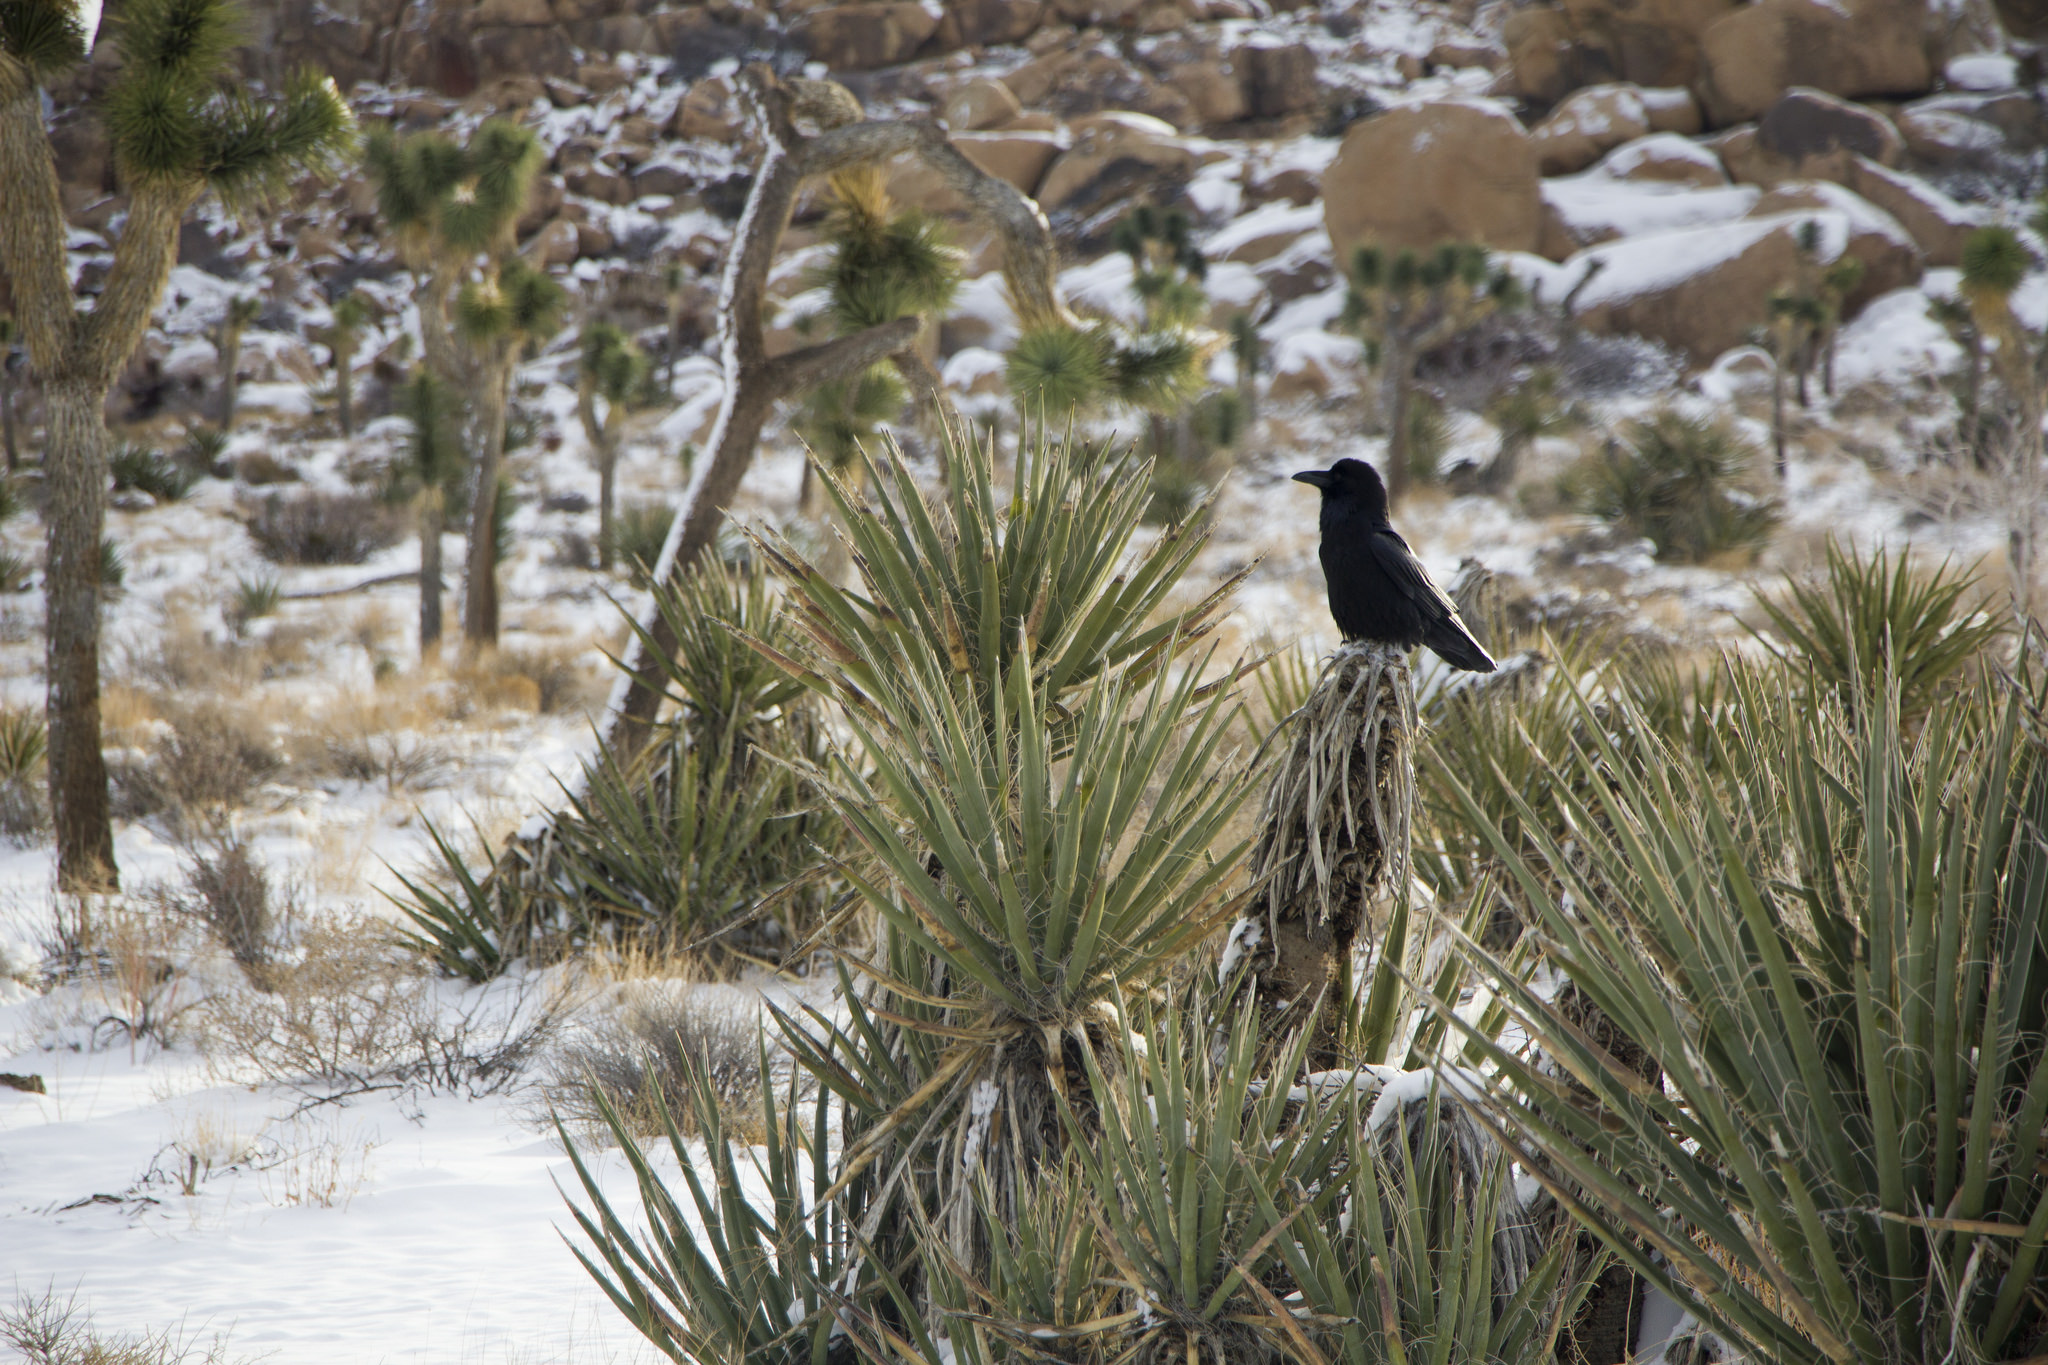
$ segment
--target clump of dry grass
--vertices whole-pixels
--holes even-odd
[[[281,914],[268,871],[239,837],[228,835],[193,849],[186,870],[187,895],[166,897],[168,903],[202,923],[225,949],[253,986],[268,989],[276,944],[289,914]]]
[[[246,529],[262,554],[277,563],[302,565],[360,564],[377,552],[396,544],[406,532],[402,513],[372,493],[311,493],[290,496],[272,493],[247,509]]]
[[[232,814],[250,803],[257,789],[283,767],[283,758],[270,736],[246,706],[212,698],[165,706],[163,729],[140,757],[120,758],[110,765],[117,812],[130,820],[161,816],[175,837],[187,839],[225,829]]]
[[[726,1132],[749,1144],[760,1140],[762,1075],[759,1022],[737,1009],[709,1004],[678,982],[642,982],[623,987],[620,1009],[587,1028],[550,1057],[541,1087],[549,1109],[564,1120],[590,1131],[604,1131],[603,1107],[609,1106],[634,1133],[651,1136],[664,1132],[663,1106],[685,1134],[696,1132],[696,1115],[690,1100],[693,1070],[704,1074],[717,1098]]]
[[[165,1329],[136,1336],[111,1336],[97,1331],[90,1313],[81,1307],[75,1297],[59,1300],[53,1288],[36,1297],[20,1296],[12,1308],[0,1310],[0,1342],[11,1348],[26,1365],[219,1365],[229,1359],[225,1338],[217,1335],[205,1342],[176,1335]]]
[[[167,1045],[179,1039],[203,992],[179,967],[190,945],[184,922],[177,915],[120,901],[62,898],[56,901],[39,936],[40,974],[46,987],[76,987],[64,1006],[67,1016],[51,1022],[79,1028],[94,1050],[119,1043]]]

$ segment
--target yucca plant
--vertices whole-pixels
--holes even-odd
[[[230,608],[230,617],[237,630],[242,630],[249,622],[276,614],[283,596],[280,582],[274,574],[264,573],[254,577],[238,577],[233,601]]]
[[[115,448],[109,458],[109,470],[115,490],[133,489],[147,494],[159,502],[181,501],[196,481],[196,476],[181,463],[149,448],[125,442]]]
[[[1582,462],[1568,478],[1568,492],[1577,509],[1619,524],[1652,542],[1659,559],[1694,563],[1727,551],[1753,551],[1777,521],[1776,505],[1741,488],[1756,452],[1725,423],[1702,420],[1668,410],[1629,425],[1627,439]]]
[[[258,320],[262,311],[262,300],[252,295],[239,295],[230,300],[214,334],[214,341],[222,373],[222,389],[220,430],[232,433],[237,413],[240,388],[240,366],[243,338],[247,328]]]
[[[1498,1077],[1474,1109],[1556,1197],[1635,1270],[1743,1349],[1777,1362],[1914,1362],[2030,1359],[2048,1347],[2048,1304],[2039,1293],[2048,1210],[2048,846],[2048,784],[2035,683],[2002,696],[1984,684],[1931,711],[1917,739],[1902,729],[1896,679],[1883,678],[1874,698],[1800,697],[1793,677],[1779,676],[1775,728],[1734,717],[1728,742],[1754,751],[1757,761],[1719,768],[1663,741],[1632,707],[1581,705],[1583,724],[1568,761],[1576,780],[1547,785],[1521,806],[1535,851],[1497,837],[1494,848],[1536,918],[1555,967],[1662,1068],[1663,1085],[1649,1086],[1483,949],[1466,946],[1539,1051],[1531,1054],[1473,1035]],[[1571,824],[1570,845],[1547,832],[1560,816]]]
[[[1910,722],[1919,717],[2005,634],[2005,621],[1983,594],[1975,594],[1977,574],[1945,560],[1930,571],[1915,570],[1908,551],[1895,554],[1883,548],[1865,560],[1831,537],[1827,540],[1825,576],[1811,584],[1788,577],[1781,597],[1758,592],[1756,599],[1773,630],[1756,634],[1769,649],[1810,670],[1816,685],[1838,692],[1846,705],[1853,697],[1875,702],[1887,679],[1898,687],[1902,715]]]
[[[628,579],[636,587],[647,588],[654,565],[658,562],[674,513],[666,504],[652,501],[628,501],[617,513],[613,524],[614,555],[626,567]]]
[[[459,432],[460,405],[446,383],[421,366],[400,392],[398,408],[411,426],[403,458],[394,469],[391,493],[412,500],[418,521],[420,548],[418,640],[423,661],[433,661],[442,635],[443,554],[442,537],[448,524],[449,507],[460,496],[462,477],[467,467]]]
[[[42,716],[30,708],[0,708],[0,782],[20,783],[33,779],[40,771],[47,752],[47,732]]]
[[[374,319],[370,303],[364,295],[351,287],[334,301],[331,310],[331,323],[320,334],[320,338],[329,348],[334,369],[339,421],[343,438],[353,438],[355,431],[354,408],[354,358],[364,332]]]

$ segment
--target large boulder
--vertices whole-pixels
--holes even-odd
[[[942,106],[942,116],[949,128],[958,131],[984,130],[1005,125],[1022,113],[1021,104],[1006,84],[996,79],[981,77],[966,81],[947,96]]]
[[[1517,119],[1503,107],[1490,101],[1462,100],[1400,107],[1352,125],[1324,177],[1325,220],[1339,261],[1347,260],[1356,246],[1369,241],[1396,248],[1427,248],[1446,241],[1475,241],[1500,250],[1533,251],[1539,242],[1541,219],[1540,179],[1535,149]]]
[[[1317,62],[1313,52],[1304,44],[1257,38],[1232,50],[1229,58],[1242,81],[1252,118],[1279,118],[1313,109],[1318,101]]]
[[[1056,48],[1006,74],[1002,79],[1026,108],[1044,108],[1070,119],[1106,111],[1127,111],[1163,120],[1177,129],[1189,128],[1201,121],[1191,101],[1184,94],[1154,79],[1151,75],[1112,52],[1091,45],[1080,49]]]
[[[1763,116],[1791,87],[1806,86],[1849,99],[1870,96],[1909,97],[1929,90],[1935,75],[1923,29],[1925,7],[1908,0],[1759,0],[1718,19],[1702,34],[1703,70],[1698,88],[1709,121],[1717,127]]]
[[[1515,9],[1501,30],[1518,94],[1540,103],[1553,103],[1580,85],[1620,81],[1654,87],[1690,86],[1699,74],[1702,33],[1725,15],[1739,0],[1563,0],[1557,3]]]
[[[1773,292],[1792,286],[1816,265],[1799,248],[1802,225],[1811,221],[1819,227],[1819,265],[1824,265],[1855,249],[1859,229],[1847,215],[1832,209],[1775,214],[1717,227],[1631,237],[1584,251],[1561,267],[1574,280],[1594,261],[1601,267],[1579,294],[1573,312],[1578,322],[1592,331],[1645,336],[1669,346],[1700,364],[1745,341],[1752,330],[1766,321]]]
[[[792,27],[792,33],[810,57],[834,71],[867,70],[905,62],[935,33],[940,15],[913,0],[863,0],[859,2],[812,10],[802,15]]]
[[[1859,156],[1896,166],[1903,152],[1904,142],[1894,125],[1880,113],[1815,89],[1797,88],[1787,91],[1771,105],[1758,123],[1756,143],[1759,150],[1813,176],[1818,162],[1847,162],[1848,157]]]
[[[1876,208],[1891,216],[1912,238],[1925,256],[1926,264],[1933,267],[1955,267],[1961,265],[1963,245],[1972,232],[1990,222],[1992,217],[1984,210],[1960,204],[1936,188],[1913,176],[1862,157],[1853,161],[1847,186]]]
[[[932,39],[933,45],[943,50],[1012,43],[1023,40],[1038,28],[1045,8],[1042,0],[952,0],[945,7]]]
[[[1645,182],[1711,190],[1728,185],[1729,179],[1721,161],[1713,152],[1688,138],[1673,133],[1656,133],[1616,147],[1603,158],[1595,169],[1605,179],[1630,182]]]
[[[1789,182],[1763,195],[1751,211],[1752,220],[1769,220],[1788,215],[1800,215],[1817,220],[1825,216],[1829,224],[1839,221],[1846,235],[1842,247],[1827,259],[1845,253],[1863,263],[1864,272],[1856,288],[1844,302],[1851,313],[1871,298],[1918,283],[1926,266],[1925,256],[1912,237],[1895,218],[1843,186],[1827,182]]]
[[[1038,186],[1036,199],[1047,212],[1065,209],[1087,211],[1133,187],[1139,181],[1179,181],[1195,169],[1196,155],[1168,124],[1141,114],[1100,114],[1078,125],[1074,145],[1051,162]]]
[[[1651,131],[1647,109],[1638,90],[1629,84],[1609,84],[1585,88],[1572,94],[1528,133],[1537,153],[1541,173],[1547,176],[1573,173],[1591,165],[1610,149],[1647,135]]]

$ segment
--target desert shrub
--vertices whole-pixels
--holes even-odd
[[[1775,504],[1740,487],[1755,461],[1756,451],[1724,422],[1711,422],[1667,410],[1646,421],[1630,423],[1625,439],[1580,462],[1568,476],[1568,499],[1579,510],[1612,521],[1653,542],[1660,559],[1694,563],[1730,551],[1754,551],[1778,519]]]
[[[575,707],[580,701],[587,706],[600,699],[593,689],[600,684],[582,663],[583,651],[572,648],[515,648],[500,651],[497,662],[502,671],[532,680],[538,690],[538,708],[541,714],[552,714]]]
[[[1848,696],[1877,700],[1879,686],[1888,680],[1898,686],[1903,714],[1918,717],[2005,633],[2005,619],[1983,594],[1975,594],[1976,574],[1945,561],[1927,573],[1915,570],[1904,552],[1894,556],[1883,550],[1866,560],[1829,538],[1824,576],[1814,584],[1787,579],[1780,597],[1759,592],[1757,601],[1773,629],[1761,639],[1800,668],[1810,669],[1816,684]]]
[[[234,473],[237,480],[252,487],[267,487],[281,484],[298,482],[300,477],[296,469],[267,451],[257,450],[244,453],[235,463]]]
[[[648,986],[631,994],[623,1006],[556,1050],[548,1064],[544,1092],[550,1111],[587,1130],[603,1131],[607,1107],[640,1136],[658,1136],[663,1130],[663,1098],[689,1095],[694,1076],[701,1076],[715,1096],[727,1130],[752,1138],[758,1135],[759,1099],[764,1082],[759,1020],[736,1010],[708,1005],[685,989]],[[687,1133],[697,1128],[693,1111],[676,1115]]]
[[[98,1049],[121,1044],[163,1046],[178,1041],[193,1010],[202,1003],[203,993],[179,967],[191,945],[182,920],[178,916],[124,902],[62,897],[53,903],[39,933],[40,971],[46,986],[70,988],[65,1024],[78,1030],[72,1045]]]
[[[201,920],[257,988],[266,986],[279,924],[268,871],[241,839],[229,835],[192,851],[185,870],[190,896],[181,899],[181,907]]]
[[[433,978],[420,973],[412,957],[391,943],[386,927],[370,920],[322,920],[304,927],[294,956],[274,961],[266,973],[267,992],[221,991],[205,1003],[207,1045],[213,1063],[231,1078],[263,1080],[319,1101],[377,1092],[461,1093],[473,1097],[506,1091],[521,1084],[525,1069],[552,1041],[568,1001],[552,986],[525,981],[504,982],[445,1001]]]
[[[117,810],[127,819],[162,815],[177,835],[225,827],[229,815],[248,804],[257,788],[282,766],[282,759],[270,737],[242,710],[223,703],[195,703],[168,707],[168,731],[157,740],[141,761],[126,761],[112,766]]]
[[[162,1329],[137,1335],[109,1335],[95,1328],[91,1314],[79,1306],[75,1297],[59,1301],[54,1288],[35,1298],[20,1295],[12,1308],[0,1310],[0,1342],[11,1348],[25,1365],[224,1365],[229,1359],[225,1338],[217,1335],[204,1342]]]
[[[291,497],[273,493],[257,503],[245,522],[249,533],[264,557],[283,564],[324,565],[362,563],[374,554],[399,542],[406,530],[403,515],[371,494],[309,492]]]
[[[325,770],[347,780],[380,785],[389,793],[426,790],[444,784],[455,770],[456,760],[450,749],[414,731],[333,731],[321,736]]]
[[[100,544],[99,561],[99,577],[102,601],[106,603],[117,601],[125,594],[126,577],[128,566],[126,557],[118,542],[110,537],[103,537]]]
[[[32,838],[46,829],[49,819],[44,774],[47,745],[47,730],[44,715],[38,708],[0,708],[0,833],[16,841]]]
[[[33,566],[27,557],[8,549],[0,548],[0,592],[13,593],[22,591],[28,584],[33,572]]]
[[[160,502],[180,501],[190,490],[197,476],[181,463],[154,450],[130,443],[122,443],[109,456],[109,466],[114,488],[118,490],[132,489],[145,493]]]
[[[196,475],[217,473],[229,442],[229,433],[217,427],[205,425],[193,425],[187,429],[177,453],[177,460]]]

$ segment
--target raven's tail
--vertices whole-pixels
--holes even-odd
[[[1435,624],[1424,638],[1424,644],[1455,668],[1481,673],[1491,673],[1497,668],[1496,662],[1472,636],[1456,616]]]

